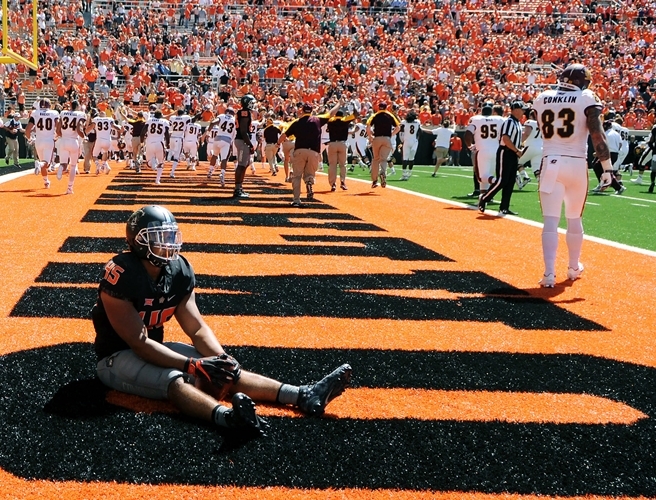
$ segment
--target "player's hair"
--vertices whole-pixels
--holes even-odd
[[[407,113],[406,118],[406,122],[411,123],[417,120],[417,116],[415,112],[412,110],[411,110]]]
[[[177,115],[179,116],[183,116],[184,114],[184,110],[182,109],[178,109],[177,111]]]
[[[162,114],[161,110],[158,110],[154,112],[154,117],[160,119],[158,118],[162,118]]]

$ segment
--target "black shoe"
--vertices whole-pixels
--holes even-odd
[[[378,183],[377,181],[373,181],[371,186],[372,190],[373,188],[377,188],[378,187]]]
[[[9,159],[10,158],[6,157],[5,160],[6,165],[10,164],[9,163]]]
[[[432,173],[431,176],[432,177],[436,177],[436,173]]]
[[[473,191],[472,193],[468,193],[467,196],[471,198],[476,198],[480,196],[480,191]]]
[[[249,194],[244,191],[242,190],[244,189],[238,188],[240,189],[235,189],[233,193],[233,198],[242,199],[244,199],[249,198]]]
[[[302,203],[299,201],[292,201],[291,205],[292,207],[301,208],[303,207]]]
[[[306,183],[306,187],[307,195],[306,200],[309,201],[314,201],[314,196],[312,184],[308,183]]]
[[[480,213],[484,213],[485,212],[486,204],[484,201],[479,201],[478,205],[478,209]]]
[[[507,215],[511,215],[516,216],[519,214],[508,209],[503,209],[499,211],[499,214],[504,216]]]
[[[331,192],[335,192],[336,190],[336,185],[334,182],[331,187]]]
[[[266,432],[269,427],[268,423],[264,418],[257,416],[255,404],[250,397],[242,393],[235,393],[232,398],[232,408],[226,415],[226,420],[228,427],[242,430],[260,436],[266,436]]]
[[[387,183],[386,182],[386,177],[387,176],[383,175],[381,177],[381,183],[380,183],[382,188],[386,188]]]
[[[316,416],[323,414],[325,410],[326,405],[335,398],[343,393],[345,389],[349,387],[351,378],[352,370],[350,364],[344,364],[318,382],[310,385],[304,385],[300,386],[299,400],[297,404],[300,410],[309,415]]]
[[[340,187],[343,190],[348,190],[347,186],[346,186],[345,182],[341,182]]]
[[[655,184],[653,182],[649,187],[647,192],[650,193],[654,193]]]

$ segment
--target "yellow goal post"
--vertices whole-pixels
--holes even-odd
[[[31,60],[17,53],[10,48],[9,39],[9,17],[8,0],[2,0],[2,49],[0,57],[0,63],[11,64],[22,64],[34,70],[38,70],[38,23],[37,19],[38,7],[38,0],[32,0],[32,53]]]

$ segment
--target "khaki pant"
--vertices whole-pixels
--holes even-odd
[[[89,173],[91,170],[91,162],[93,158],[93,151],[95,146],[95,142],[89,142],[86,138],[83,142],[83,147],[84,161],[83,166],[84,172]]]
[[[272,171],[277,167],[276,155],[278,150],[278,145],[274,143],[272,144],[266,144],[265,149],[265,153],[266,159]]]
[[[337,171],[337,167],[339,164],[340,172],[339,174],[341,183],[344,183],[346,178],[347,145],[345,141],[335,141],[328,144],[328,161],[329,165],[328,176],[329,183],[331,186],[336,183]]]
[[[314,150],[308,149],[295,149],[292,159],[292,165],[293,171],[292,184],[294,201],[300,202],[301,188],[301,178],[307,184],[314,184],[314,178],[319,162],[320,154]]]
[[[8,163],[9,157],[13,158],[13,165],[18,167],[19,161],[19,149],[18,140],[6,137],[6,155],[5,157]]]
[[[381,136],[379,137],[374,137],[371,144],[373,156],[371,167],[371,180],[375,182],[378,178],[380,172],[385,175],[387,164],[387,160],[393,150],[391,139],[390,137]]]

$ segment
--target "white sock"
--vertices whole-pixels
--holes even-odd
[[[567,219],[567,225],[566,240],[568,251],[569,262],[568,266],[573,269],[578,269],[579,261],[581,253],[584,233],[581,218],[577,218],[575,219]]]
[[[163,170],[163,166],[162,165],[158,165],[157,170],[156,178],[155,182],[157,183],[160,182]]]

